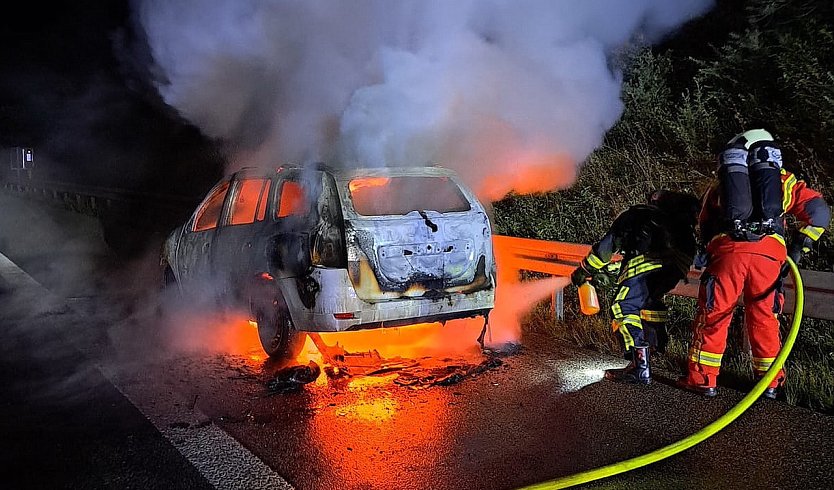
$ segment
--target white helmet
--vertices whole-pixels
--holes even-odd
[[[734,137],[728,142],[727,146],[740,148],[743,147],[748,150],[756,143],[764,141],[774,141],[773,135],[764,129],[752,129],[739,134]]]

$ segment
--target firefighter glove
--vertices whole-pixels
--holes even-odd
[[[796,233],[793,238],[788,249],[788,255],[794,262],[798,264],[804,255],[809,252],[813,244],[813,240],[805,234],[800,233]]]
[[[612,276],[607,273],[603,271],[596,271],[592,276],[591,281],[592,285],[597,287],[606,288],[610,287],[613,281]]]
[[[612,281],[612,274],[619,269],[619,264],[614,265],[599,258],[595,254],[591,253],[583,260],[578,268],[572,273],[571,278],[573,284],[579,286],[590,280],[594,286],[603,287],[607,287],[611,285]]]
[[[592,277],[592,273],[585,269],[583,265],[581,265],[575,269],[571,275],[571,280],[572,284],[576,286],[580,286],[586,282]]]
[[[805,234],[799,233],[795,233],[788,249],[787,256],[798,266],[804,255],[809,252],[813,244],[813,240]],[[785,263],[782,268],[782,277],[788,276],[789,266]]]
[[[570,281],[575,286],[580,286],[589,281],[595,286],[600,287],[607,287],[611,285],[611,277],[604,271],[595,269],[583,263],[583,264],[576,268],[570,276]]]

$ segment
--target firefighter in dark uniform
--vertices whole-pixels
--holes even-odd
[[[571,276],[572,283],[578,286],[589,280],[604,287],[610,282],[608,273],[613,254],[618,253],[623,256],[617,281],[618,287],[611,309],[613,317],[612,327],[621,337],[626,359],[631,360],[627,368],[607,371],[605,377],[619,381],[647,384],[651,382],[650,349],[663,352],[667,340],[666,323],[668,314],[663,298],[678,282],[686,277],[697,251],[695,227],[700,204],[696,196],[665,190],[659,190],[650,194],[647,204],[634,205],[619,215],[603,238],[592,246],[592,250]]]

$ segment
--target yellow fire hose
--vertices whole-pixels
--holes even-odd
[[[562,489],[616,475],[654,463],[679,453],[700,443],[726,427],[743,413],[758,399],[782,368],[796,340],[802,319],[804,300],[803,283],[796,264],[788,257],[787,262],[794,280],[795,292],[795,308],[791,327],[780,353],[764,376],[742,400],[725,414],[699,431],[681,440],[646,454],[609,465],[525,487],[525,490]]]

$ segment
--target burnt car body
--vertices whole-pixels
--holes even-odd
[[[222,180],[213,188],[188,221],[166,239],[162,260],[167,281],[175,284],[184,294],[205,292],[205,284],[212,284],[222,297],[247,305],[257,323],[261,342],[269,356],[293,357],[301,347],[305,332],[329,332],[395,326],[481,316],[485,321],[494,305],[495,273],[490,221],[483,206],[451,170],[438,167],[363,169],[333,171],[323,168],[282,168],[270,170],[244,169]]]

